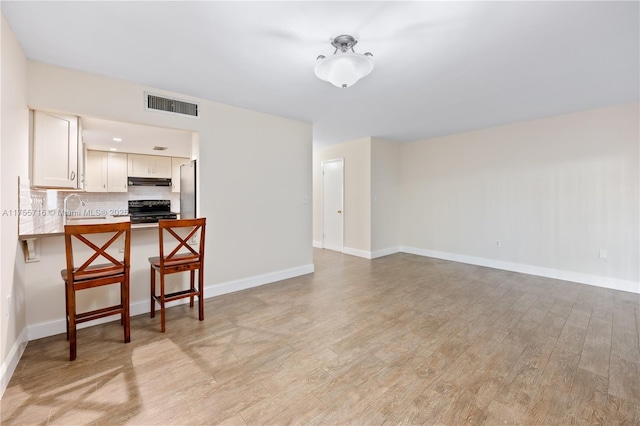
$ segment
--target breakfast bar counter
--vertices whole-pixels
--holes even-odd
[[[129,215],[120,215],[118,216],[94,216],[70,217],[65,220],[60,216],[57,220],[45,221],[34,221],[34,227],[18,235],[19,239],[24,241],[37,238],[64,235],[64,224],[75,225],[102,224],[131,221]],[[131,225],[132,230],[140,229],[157,228],[157,223],[138,223]]]
[[[32,225],[27,229],[22,229],[18,237],[22,243],[26,263],[36,262],[40,261],[39,239],[64,236],[64,224],[75,225],[104,224],[126,222],[130,221],[130,215],[116,215],[114,216],[72,216],[65,218],[59,216],[48,218],[45,217],[41,218],[37,217],[32,221]],[[132,231],[147,229],[158,229],[158,224],[157,223],[135,223],[131,225]]]

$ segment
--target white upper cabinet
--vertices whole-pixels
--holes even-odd
[[[128,154],[128,176],[133,177],[148,177],[150,174],[150,170],[147,155],[132,154]]]
[[[127,177],[127,163],[128,157],[126,153],[109,152],[107,155],[108,159],[107,188],[108,192],[126,192],[128,188]]]
[[[167,178],[171,178],[171,157],[145,155],[137,154],[128,154],[128,177],[146,177]]]
[[[78,154],[79,150],[78,125],[78,117],[39,111],[34,111],[33,115],[32,152],[32,186],[55,188],[70,188],[77,189],[79,184],[78,173]]]
[[[172,172],[172,166],[171,157],[157,156],[153,156],[154,160],[153,161],[154,166],[153,169],[154,173],[153,177],[167,178],[171,178]]]
[[[86,161],[86,148],[83,142],[83,126],[82,119],[78,116],[78,165],[77,174],[78,176],[77,189],[84,191],[85,177],[84,168]]]
[[[180,166],[184,164],[189,162],[190,160],[189,158],[175,157],[171,158],[172,169],[172,173],[171,177],[172,183],[172,192],[180,192]]]
[[[86,163],[85,192],[127,192],[127,153],[105,152],[101,151],[87,150]]]
[[[107,192],[108,162],[107,152],[100,151],[86,150],[85,178],[84,187],[86,192]]]

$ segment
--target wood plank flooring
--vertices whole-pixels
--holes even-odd
[[[184,305],[167,310],[167,333],[159,333],[159,320],[144,315],[132,318],[131,344],[123,344],[118,321],[78,331],[78,360],[69,363],[66,337],[60,335],[30,342],[1,401],[1,425],[34,424],[158,425],[215,424],[238,425],[321,424],[427,424],[640,425],[640,295],[405,254],[396,254],[371,261],[324,250],[314,250],[316,273],[206,300],[205,322],[197,321],[197,312]]]

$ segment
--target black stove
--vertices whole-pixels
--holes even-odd
[[[156,223],[161,219],[177,219],[177,214],[170,211],[171,207],[171,200],[128,200],[128,209],[130,216],[130,220],[132,224],[139,223]]]

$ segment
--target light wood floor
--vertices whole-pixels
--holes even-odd
[[[399,253],[371,261],[323,250],[315,250],[315,274],[206,300],[205,322],[197,322],[197,311],[181,305],[168,311],[166,335],[159,333],[159,318],[149,319],[147,315],[132,318],[132,342],[124,345],[119,321],[78,331],[78,359],[70,364],[64,334],[30,342],[1,402],[1,424],[130,424],[134,425],[187,424],[275,425],[280,424],[470,424],[640,424],[640,298],[634,294]]]

